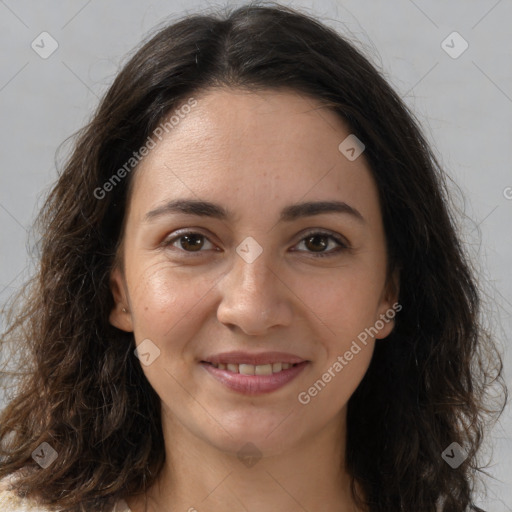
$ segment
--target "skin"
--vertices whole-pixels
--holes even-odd
[[[157,482],[148,492],[148,510],[224,512],[228,510],[275,511],[317,510],[320,495],[322,512],[357,511],[349,491],[349,476],[344,468],[347,402],[368,369],[376,340],[386,338],[394,327],[391,320],[353,358],[306,406],[297,401],[299,393],[308,390],[366,328],[374,325],[397,300],[397,276],[387,279],[385,237],[377,190],[364,155],[350,162],[337,147],[351,132],[339,117],[316,100],[290,90],[249,92],[235,89],[214,89],[195,96],[199,103],[143,159],[136,170],[122,240],[123,268],[117,267],[111,273],[111,287],[115,302],[109,321],[123,331],[133,332],[137,345],[149,337],[161,353],[149,366],[140,365],[161,400],[166,462]],[[250,397],[230,390],[216,380],[198,363],[209,355],[231,350],[288,352],[310,361],[299,376],[275,392]],[[231,210],[235,217],[225,220],[174,212],[144,223],[144,214],[172,199],[205,199]],[[364,221],[346,213],[324,213],[280,223],[279,212],[293,202],[342,200],[361,213]],[[308,243],[307,235],[320,229],[343,237],[351,246],[337,253],[337,241],[324,237],[330,257],[318,258],[319,242]],[[237,254],[236,247],[250,235],[264,250],[251,264]],[[179,237],[166,247],[160,245],[185,227],[204,236],[198,253]],[[250,468],[239,460],[237,452],[250,441],[262,457]],[[144,511],[144,495],[125,498],[133,512]]]

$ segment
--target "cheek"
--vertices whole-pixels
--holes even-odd
[[[373,344],[369,343],[366,347],[362,346],[360,352],[352,356],[350,361],[346,360],[344,352],[339,353],[323,370],[316,379],[306,391],[313,403],[313,398],[318,398],[316,405],[318,407],[317,411],[311,411],[312,413],[320,415],[325,414],[332,415],[337,414],[340,409],[345,406],[359,385],[367,371],[373,352]],[[348,353],[353,353],[349,349]]]
[[[204,274],[199,278],[181,268],[171,265],[167,262],[159,262],[147,266],[139,273],[134,272],[129,286],[131,290],[131,299],[134,310],[134,329],[137,340],[139,336],[150,337],[150,333],[162,342],[170,336],[175,337],[174,332],[182,331],[187,324],[193,323],[195,318],[201,311],[200,302],[216,283],[215,276]]]
[[[147,338],[158,348],[159,352],[151,345],[149,350],[154,358],[148,366],[141,361],[142,369],[151,385],[161,398],[172,396],[175,403],[186,403],[186,396],[182,396],[183,390],[178,382],[188,381],[193,356],[188,348],[202,322],[201,314],[205,313],[204,306],[208,291],[215,285],[215,279],[206,275],[196,278],[191,273],[165,262],[157,262],[148,264],[137,272],[132,272],[128,283],[133,311],[133,321],[134,337],[138,346]]]
[[[301,297],[308,306],[327,328],[325,332],[341,342],[349,337],[354,337],[367,327],[372,326],[376,319],[375,315],[378,305],[381,292],[381,276],[365,267],[352,265],[331,272],[322,277],[317,276],[308,278],[302,277],[300,281]]]

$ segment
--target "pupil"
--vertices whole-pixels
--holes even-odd
[[[203,244],[200,235],[184,235],[182,238],[181,245],[183,249],[191,249],[194,251],[195,249],[199,249],[201,248]]]
[[[312,241],[317,241],[318,243],[319,238],[322,242],[321,243],[316,245],[320,245],[320,250],[313,249],[314,252],[320,252],[327,247],[328,244],[326,242],[326,237],[322,235],[316,235],[308,238],[306,244],[310,248],[311,248],[308,244]],[[315,245],[314,242],[313,245]]]

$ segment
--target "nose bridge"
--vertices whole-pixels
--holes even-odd
[[[237,290],[231,290],[243,295],[244,293],[252,300],[262,300],[270,293],[276,278],[271,268],[271,255],[270,250],[262,250],[260,254],[255,257],[255,253],[251,254],[252,258],[245,258],[243,254],[238,253],[234,260],[233,266],[230,272],[232,274],[230,284]],[[239,251],[243,249],[241,244]],[[254,251],[251,247],[250,252]]]
[[[271,251],[263,249],[255,259],[245,258],[243,253],[235,255],[233,264],[221,284],[221,300],[216,317],[223,323],[237,325],[246,332],[258,333],[263,332],[270,327],[277,324],[284,325],[290,320],[290,312],[285,303],[285,292],[278,279],[271,261],[272,257]]]

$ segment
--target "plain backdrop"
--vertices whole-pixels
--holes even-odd
[[[510,268],[512,261],[512,61],[512,0],[450,1],[395,0],[391,1],[324,0],[315,2],[295,1],[282,3],[314,15],[354,41],[381,71],[415,113],[446,171],[459,185],[465,200],[458,193],[455,198],[465,215],[461,219],[464,240],[474,257],[489,302],[488,322],[496,328],[504,355],[507,384],[512,384],[510,338],[512,326],[512,279]],[[45,195],[56,178],[55,154],[59,144],[84,124],[130,52],[154,27],[166,19],[206,8],[241,5],[242,2],[217,3],[200,1],[74,0],[63,1],[33,0],[0,0],[0,110],[1,114],[0,219],[0,304],[5,302],[28,276],[35,255],[28,238],[32,222]],[[512,414],[509,406],[493,431],[487,450],[490,466],[488,472],[496,478],[487,480],[488,496],[481,499],[481,506],[493,512],[512,511]],[[42,37],[45,52],[58,45],[55,52],[43,59]]]

